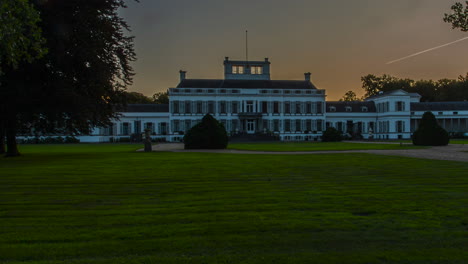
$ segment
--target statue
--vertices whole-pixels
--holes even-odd
[[[145,133],[144,146],[144,151],[147,152],[151,152],[152,150],[151,140],[150,131],[152,130],[148,129],[145,129]]]

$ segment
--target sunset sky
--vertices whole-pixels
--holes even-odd
[[[187,78],[202,79],[223,79],[223,59],[227,56],[233,60],[245,58],[245,30],[249,31],[249,59],[258,60],[268,57],[271,62],[272,79],[304,79],[304,72],[312,72],[312,81],[318,88],[327,90],[327,100],[337,100],[349,89],[362,96],[360,77],[370,73],[379,75],[385,73],[405,78],[424,79],[456,78],[468,72],[468,40],[463,41],[391,64],[385,63],[466,37],[468,33],[452,30],[450,25],[442,21],[443,14],[449,12],[454,0],[329,0],[325,1],[305,0],[239,0],[235,1],[215,0],[141,0],[140,3],[129,3],[129,8],[120,12],[132,28],[138,60],[134,65],[136,74],[133,86],[128,90],[140,92],[148,96],[179,84],[179,69],[187,70]]]

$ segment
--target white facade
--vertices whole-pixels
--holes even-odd
[[[310,81],[311,73],[305,73],[303,81],[270,80],[270,63],[267,57],[264,61],[232,61],[226,57],[224,61],[224,79],[187,79],[184,71],[180,71],[180,82],[177,87],[168,89],[170,105],[130,105],[119,120],[115,120],[111,127],[95,129],[91,135],[78,137],[83,142],[104,142],[134,139],[146,129],[151,129],[152,139],[176,142],[181,141],[185,133],[202,119],[205,114],[210,114],[223,123],[229,135],[233,137],[240,135],[269,135],[287,141],[319,141],[323,132],[329,126],[334,127],[345,134],[366,139],[371,137],[375,139],[409,139],[424,112],[432,111],[442,126],[452,133],[463,133],[468,131],[468,102],[428,103],[420,103],[420,96],[400,90],[391,91],[367,98],[364,102],[325,102],[325,90],[317,89]]]

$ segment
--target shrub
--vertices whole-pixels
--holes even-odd
[[[441,146],[449,144],[449,136],[446,130],[445,130],[438,124],[434,115],[430,112],[426,112],[423,116],[418,128],[414,133],[412,139],[414,145],[431,146]]]
[[[328,127],[324,133],[323,131],[322,140],[324,142],[335,142],[342,141],[343,139],[341,132],[332,127]]]
[[[201,122],[190,129],[186,134],[184,138],[185,149],[226,149],[228,142],[228,138],[227,133],[223,124],[219,122],[209,114],[208,114],[203,117]]]

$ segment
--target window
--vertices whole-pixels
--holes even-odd
[[[317,129],[318,131],[322,131],[323,129],[323,120],[318,120],[317,123]]]
[[[453,112],[454,115],[458,115],[458,112]]]
[[[141,132],[141,121],[134,121],[134,133],[136,134],[140,134]]]
[[[267,114],[268,112],[268,102],[264,101],[262,103],[262,113]]]
[[[362,112],[368,112],[368,108],[366,106],[362,106],[361,109]]]
[[[126,122],[122,124],[121,134],[124,135],[129,135],[130,133],[130,124],[127,122]]]
[[[172,92],[175,93],[179,93],[179,89],[173,89]]]
[[[400,133],[404,132],[404,122],[402,121],[396,121],[396,124],[397,132]]]
[[[438,112],[438,115],[443,115],[443,112]]]
[[[235,65],[233,66],[232,67],[232,73],[235,74],[244,74],[244,66],[241,66]]]
[[[167,133],[167,124],[165,122],[161,122],[160,124],[159,122],[159,134],[164,135]]]
[[[279,127],[279,122],[280,124],[279,120],[274,120],[273,123],[273,127],[274,125],[273,130],[277,132],[280,130]]]
[[[290,91],[289,90],[285,90],[284,93],[286,94],[290,94]]]
[[[312,131],[312,120],[306,120],[306,131]]]
[[[295,93],[296,94],[300,94],[303,93],[299,90],[296,90]]]
[[[203,90],[201,89],[197,89],[196,92],[199,93],[203,93]]]
[[[236,102],[232,102],[232,108],[231,112],[237,114],[238,112],[238,102],[234,101]]]
[[[179,120],[174,120],[173,123],[173,132],[179,132],[180,130],[179,124]]]
[[[396,102],[396,111],[405,111],[405,103],[403,101],[400,101]]]
[[[222,94],[226,93],[226,90],[225,89],[221,89],[220,92],[220,93],[224,93]]]
[[[174,101],[173,104],[173,112],[174,114],[178,114],[179,112],[179,103],[178,101]]]
[[[296,122],[296,131],[299,132],[302,130],[301,124],[301,120],[299,119],[297,119]]]
[[[280,112],[280,108],[279,110],[280,106],[280,103],[277,101],[276,100],[273,104],[273,109],[274,107],[273,112],[275,114],[279,114]]]
[[[209,89],[208,92],[209,93],[214,93],[214,90],[213,89]]]
[[[226,112],[226,103],[227,102],[224,101],[220,102],[220,108],[219,112],[222,114],[226,114],[227,110]]]
[[[153,123],[149,122],[148,122],[146,123],[145,124],[145,130],[149,130],[151,134],[152,133],[154,132],[154,128]]]
[[[295,107],[295,113],[298,114],[302,114],[301,106],[301,102],[296,102]]]
[[[330,112],[336,112],[336,107],[334,106],[330,106],[329,109]]]
[[[251,74],[261,74],[263,73],[263,69],[262,66],[251,66]]]
[[[235,93],[239,93],[239,90],[233,90],[230,92]]]
[[[188,131],[191,127],[191,120],[185,120],[185,131]]]
[[[197,101],[196,104],[196,113],[198,114],[202,114],[203,112],[203,105],[201,101]]]
[[[209,101],[208,104],[208,113],[213,114],[215,113],[214,107],[215,109],[214,101]]]
[[[273,93],[275,94],[279,94],[281,92],[278,90],[274,90]]]
[[[317,114],[322,114],[322,102],[317,102]]]
[[[308,94],[312,94],[312,91],[310,90],[308,90],[304,93]]]
[[[287,119],[284,121],[285,125],[284,130],[289,132],[290,130],[291,132],[291,124],[290,120]]]
[[[253,101],[247,101],[246,109],[248,113],[252,113],[254,112],[254,108]]]
[[[292,113],[291,112],[290,102],[285,102],[284,104],[285,110],[284,108],[284,113],[288,114]]]
[[[261,90],[260,92],[261,94],[265,94],[268,93],[268,90]]]
[[[191,112],[191,103],[190,101],[186,101],[185,104],[185,114],[190,114]]]
[[[352,111],[352,107],[350,106],[346,106],[345,109],[346,112],[351,112]]]
[[[336,125],[337,130],[341,132],[343,132],[343,122],[337,122]]]
[[[186,93],[190,93],[192,91],[189,89],[185,89],[184,92]]]

